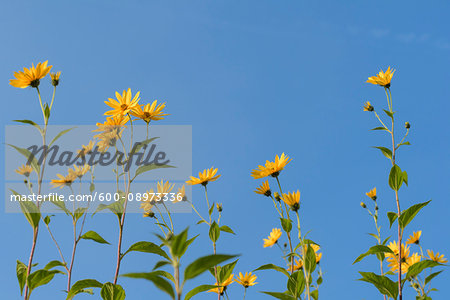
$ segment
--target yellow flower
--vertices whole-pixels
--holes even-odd
[[[395,254],[390,253],[386,253],[386,256],[391,257],[397,257],[399,252],[398,245],[396,241],[393,241],[389,243],[388,246],[394,253]],[[409,256],[410,251],[409,250],[409,246],[405,246],[403,243],[401,246],[401,257],[403,258]]]
[[[413,233],[406,242],[406,244],[419,244],[419,240],[421,236],[422,232],[423,231],[416,231],[418,232],[413,232]]]
[[[367,83],[371,83],[377,85],[384,86],[382,87],[388,88],[390,87],[390,83],[395,71],[395,70],[388,67],[388,68],[385,73],[382,69],[376,76],[369,77],[367,81]]]
[[[70,168],[69,173],[67,176],[60,175],[62,174],[57,174],[57,177],[60,179],[54,179],[50,182],[53,186],[53,188],[59,187],[61,189],[66,186],[70,186],[76,178],[76,174]]]
[[[51,81],[52,79],[52,84],[54,87],[58,86],[59,82],[59,80],[61,73],[59,70],[57,73],[50,73]]]
[[[374,111],[374,108],[368,100],[367,103],[366,101],[363,107],[363,110],[366,111]]]
[[[293,271],[295,271],[300,270],[303,266],[303,262],[300,258],[299,260],[296,259],[295,258],[294,263],[295,261]],[[291,266],[288,266],[290,267],[286,270],[290,272],[291,270]]]
[[[192,185],[201,184],[205,187],[209,182],[217,180],[221,175],[216,175],[216,174],[218,170],[217,168],[212,167],[209,169],[205,169],[202,174],[202,172],[199,172],[199,178],[196,178],[192,176],[190,176],[190,180],[186,181],[187,184]]]
[[[219,287],[212,289],[211,289],[207,292],[213,292],[217,293],[221,295],[223,295],[223,294],[227,287],[228,286],[232,283],[233,283],[234,274],[231,274],[227,279],[220,283],[215,282],[217,283],[214,285]]]
[[[83,157],[87,154],[90,154],[92,151],[94,147],[95,143],[96,142],[91,140],[87,145],[82,145],[81,149],[77,151],[78,156]]]
[[[76,177],[80,178],[86,174],[90,169],[90,166],[88,164],[84,164],[84,165],[80,167],[76,165],[73,166],[74,169],[72,171],[70,168],[69,172],[73,172]]]
[[[250,272],[246,272],[244,276],[240,271],[238,277],[237,275],[235,281],[240,284],[244,287],[246,288],[250,286],[253,286],[258,283],[256,282],[255,282],[257,278],[258,277]]]
[[[432,250],[427,250],[427,253],[430,259],[436,262],[441,263],[443,264],[448,262],[448,260],[444,258],[444,255],[439,253],[439,252],[434,253]]]
[[[182,186],[182,187],[178,189],[177,194],[175,198],[176,201],[173,202],[176,202],[187,201],[187,198],[185,189],[185,185]],[[179,200],[180,199],[182,200]]]
[[[284,168],[292,159],[291,159],[283,153],[280,157],[276,154],[275,161],[273,162],[267,160],[264,166],[260,165],[259,164],[258,169],[256,169],[252,170],[252,172],[251,176],[256,179],[263,178],[268,176],[277,177],[279,174]]]
[[[141,99],[139,98],[140,92],[138,91],[133,98],[132,93],[130,87],[127,91],[123,90],[122,95],[117,92],[115,94],[117,99],[108,98],[108,101],[104,102],[113,109],[109,111],[105,112],[105,115],[124,115],[135,109],[139,106],[138,101]]]
[[[277,228],[273,228],[270,234],[267,239],[263,239],[264,243],[263,247],[265,248],[268,247],[272,247],[278,240],[281,236],[282,234],[281,230]]]
[[[411,266],[421,260],[421,256],[417,253],[415,253],[410,256],[409,255],[404,257],[402,257],[402,264],[401,262],[402,273],[406,273]],[[387,257],[388,265],[388,266],[392,272],[397,273],[398,273],[398,259],[391,256]]]
[[[377,191],[375,186],[373,189],[366,193],[366,195],[370,198],[375,201],[377,198]]]
[[[300,199],[300,193],[298,189],[297,192],[288,193],[288,194],[283,193],[283,195],[282,199],[286,204],[290,206],[293,211],[297,211],[300,207],[299,203]]]
[[[322,253],[316,253],[316,264],[319,264],[322,257]]]
[[[267,179],[266,181],[261,184],[261,186],[256,189],[255,193],[267,196],[268,197],[269,197],[271,196],[271,192],[270,187]]]
[[[48,74],[52,67],[53,66],[47,66],[48,60],[42,63],[38,63],[35,68],[33,63],[31,69],[24,68],[23,73],[22,71],[14,72],[14,77],[17,79],[10,79],[10,85],[20,88],[25,88],[29,86],[38,87],[40,83],[40,79],[44,78]]]
[[[157,105],[157,100],[156,100],[151,104],[146,104],[143,108],[139,105],[135,106],[131,112],[132,115],[141,119],[148,123],[152,120],[156,121],[164,119],[164,116],[166,116],[169,114],[165,114],[161,111],[165,108],[165,103],[164,103]]]
[[[118,132],[116,131],[109,131],[111,132],[106,131],[94,136],[94,137],[100,139],[97,143],[98,149],[100,152],[104,152],[111,146],[115,146],[117,139],[122,136],[121,135],[123,130]]]
[[[152,188],[148,191],[146,191],[146,193],[141,202],[140,207],[140,208],[144,210],[144,217],[147,217],[152,211],[152,209],[156,203],[156,196]]]
[[[15,170],[15,172],[21,175],[24,175],[25,177],[29,177],[33,170],[31,166],[27,164],[28,165],[23,165],[19,167],[19,168]]]
[[[169,194],[172,190],[174,188],[175,184],[172,184],[168,181],[164,182],[162,179],[161,181],[157,183],[157,193],[159,193],[161,194],[161,198],[164,198],[164,194]]]
[[[97,129],[93,130],[93,132],[100,132],[98,131],[106,132],[117,131],[127,126],[124,125],[131,119],[127,116],[123,115],[116,115],[111,117],[107,117],[105,122],[103,123],[96,123]]]

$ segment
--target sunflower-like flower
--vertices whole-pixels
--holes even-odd
[[[122,92],[122,94],[116,92],[115,95],[117,99],[108,98],[108,101],[104,102],[113,109],[104,113],[106,115],[125,115],[140,106],[138,103],[140,99],[139,97],[140,93],[139,91],[133,96],[130,88],[127,90]]]
[[[148,191],[146,191],[145,197],[144,195],[142,202],[141,200],[140,208],[144,210],[144,217],[149,217],[153,211],[152,210],[155,205],[156,205],[155,194],[152,188]]]
[[[298,210],[300,207],[300,192],[298,189],[297,192],[288,193],[288,194],[283,193],[283,195],[282,199],[286,204],[290,206],[290,208],[294,211],[298,211]]]
[[[401,265],[402,273],[406,273],[411,266],[420,261],[422,257],[417,253],[413,253],[411,256],[407,255],[409,256],[402,257],[402,261]],[[392,257],[387,257],[388,264],[388,268],[389,266],[391,272],[398,273],[398,262],[397,258],[395,258],[391,256]]]
[[[366,101],[364,104],[363,109],[364,111],[368,111],[370,112],[374,111],[374,108],[369,101]]]
[[[69,168],[69,172],[67,176],[64,176],[60,174],[57,174],[58,179],[54,179],[50,182],[53,186],[53,188],[59,187],[61,189],[66,186],[70,186],[77,177],[74,171],[70,169]]]
[[[258,169],[256,169],[252,170],[251,176],[256,179],[263,178],[268,176],[277,177],[279,174],[284,168],[292,159],[290,159],[283,152],[281,156],[276,155],[275,160],[274,162],[269,161],[267,160],[264,166],[260,165],[259,164]]]
[[[175,198],[175,199],[174,203],[175,202],[187,201],[187,198],[185,189],[185,185],[183,183],[182,187],[181,187],[178,189],[177,194]],[[179,200],[180,199],[182,200]]]
[[[375,186],[373,189],[366,193],[366,195],[370,198],[375,201],[377,198],[377,191]]]
[[[295,259],[294,262],[293,271],[295,271],[300,270],[303,266],[303,260],[301,259]],[[287,270],[289,272],[290,272],[292,267],[290,266],[292,266],[291,264]]]
[[[87,145],[82,145],[80,150],[77,150],[77,153],[79,157],[85,157],[86,155],[91,153],[95,145],[95,141],[91,140]]]
[[[97,142],[98,150],[101,152],[105,152],[110,146],[114,146],[119,138],[121,137],[123,130],[121,131],[117,131],[103,132],[99,134],[94,136],[96,138],[100,140]]]
[[[272,196],[271,195],[271,190],[267,179],[266,181],[261,184],[261,186],[256,188],[255,193],[267,196],[268,197]]]
[[[164,103],[157,105],[157,100],[156,100],[151,104],[149,103],[142,107],[139,105],[135,106],[131,112],[132,115],[141,119],[147,123],[148,123],[153,120],[154,121],[161,120],[165,118],[163,117],[169,115],[162,112],[164,111],[162,111],[165,107],[165,103]]]
[[[31,166],[27,164],[28,165],[23,165],[19,167],[15,170],[15,172],[26,177],[29,177],[33,170]]]
[[[267,247],[271,247],[278,242],[278,240],[281,236],[282,234],[281,229],[275,228],[273,228],[270,234],[267,239],[263,239],[264,243],[263,247],[265,248]]]
[[[70,168],[69,172],[73,172],[76,177],[80,178],[84,176],[90,169],[90,166],[87,164],[82,165],[84,166],[79,166],[75,165],[73,166],[73,170],[71,169]]]
[[[127,124],[130,119],[129,116],[125,115],[115,115],[111,117],[107,117],[105,122],[103,123],[96,123],[97,129],[93,130],[93,132],[105,132],[118,131],[126,127],[125,125]]]
[[[406,244],[419,244],[420,236],[421,238],[422,231],[416,231],[418,232],[413,232],[413,234],[409,236],[409,238],[406,242]]]
[[[44,78],[51,70],[52,66],[48,66],[48,61],[37,64],[35,68],[33,63],[32,67],[28,69],[26,68],[22,71],[14,72],[14,77],[17,79],[10,79],[10,85],[19,88],[25,88],[29,86],[36,88],[40,85],[40,79]]]
[[[52,85],[55,87],[59,85],[59,83],[61,72],[59,71],[56,73],[50,73],[50,76],[52,81]]]
[[[439,252],[434,253],[432,250],[427,250],[428,257],[432,260],[436,262],[441,263],[443,264],[448,262],[448,261],[445,257],[444,259],[444,255],[439,253]]]
[[[390,253],[386,253],[386,256],[395,258],[397,257],[399,252],[398,245],[396,241],[393,241],[389,243],[388,246],[394,253],[395,254]],[[404,258],[408,256],[409,256],[410,253],[409,246],[405,246],[403,243],[401,246],[401,257]]]
[[[201,185],[205,186],[210,182],[217,180],[221,175],[216,175],[218,170],[217,168],[211,167],[210,169],[206,169],[202,172],[199,172],[199,176],[198,178],[191,176],[190,175],[190,180],[186,181],[187,184],[192,185],[203,184]]]
[[[216,282],[215,285],[217,288],[210,289],[208,292],[213,292],[218,294],[223,295],[228,286],[233,283],[234,275],[235,274],[231,274],[228,278],[219,283]]]
[[[235,282],[236,282],[243,286],[244,288],[248,288],[249,286],[253,286],[258,283],[256,282],[257,276],[253,274],[251,273],[253,272],[246,272],[244,276],[241,272],[239,272],[239,276],[236,276]]]
[[[368,78],[367,83],[371,83],[377,85],[384,86],[382,87],[389,88],[390,86],[391,80],[394,74],[395,70],[396,69],[392,69],[391,70],[390,65],[386,71],[387,72],[383,72],[383,70],[379,70],[381,71],[376,75]]]
[[[388,266],[392,272],[398,272],[398,256],[399,252],[398,245],[396,241],[395,241],[388,243],[388,247],[394,252],[394,254],[390,253],[386,253],[386,258],[388,262]],[[410,253],[409,246],[405,246],[404,244],[401,244],[401,263],[402,273],[407,271],[408,267],[409,269],[410,264],[408,264],[408,257],[409,259]],[[410,263],[411,263],[411,259],[410,257],[409,262]]]

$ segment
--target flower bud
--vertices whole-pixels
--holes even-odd
[[[405,128],[408,129],[410,128],[410,123],[409,122],[405,122]]]
[[[365,203],[363,202],[361,202],[360,205],[362,208],[366,208],[367,207]]]
[[[223,211],[223,207],[221,203],[217,203],[216,206],[218,212],[222,212]]]
[[[275,191],[274,196],[277,201],[281,201],[281,198],[278,192],[276,192]]]

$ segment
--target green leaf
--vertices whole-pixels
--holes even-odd
[[[102,299],[107,300],[124,300],[126,295],[124,289],[119,285],[108,282],[102,286],[100,294],[101,294]]]
[[[40,174],[40,166],[36,158],[28,149],[22,148],[10,144],[6,144],[13,148],[21,154],[26,157],[27,161],[28,162],[32,157],[30,164],[34,171],[38,174]]]
[[[389,159],[392,159],[392,151],[389,149],[385,147],[372,147],[380,150],[381,150],[382,154]]]
[[[273,264],[265,264],[267,265],[263,265],[258,268],[254,270],[253,271],[253,272],[261,270],[275,270],[282,273],[287,276],[289,277],[290,276],[286,269],[283,268],[275,265]]]
[[[444,271],[442,269],[441,271],[435,272],[431,274],[425,278],[425,284],[428,284],[431,280],[442,272]]]
[[[214,206],[215,206],[213,202],[208,211],[209,215],[210,216],[211,216],[214,210]]]
[[[159,255],[169,260],[170,260],[169,256],[166,253],[161,247],[151,242],[144,241],[140,241],[132,245],[124,254],[124,255],[130,252],[134,251],[147,253],[151,253]]]
[[[38,129],[41,134],[42,132],[42,130],[39,125],[38,125],[34,122],[30,120],[14,120],[12,121],[17,122],[31,125]]]
[[[290,232],[292,229],[292,221],[289,219],[280,218],[281,223],[282,227],[285,232]]]
[[[98,212],[107,209],[116,215],[119,221],[120,221],[124,209],[124,205],[127,198],[127,197],[123,191],[117,191],[120,195],[120,199],[109,204],[102,204],[104,203],[99,204],[97,208],[93,214],[94,215]]]
[[[228,233],[235,234],[233,230],[229,227],[225,225],[224,225],[220,227],[220,231],[226,232]]]
[[[46,201],[53,204],[66,213],[66,215],[72,215],[72,214],[67,208],[64,200],[58,200],[60,199],[54,196],[52,196],[47,198],[46,197]]]
[[[172,239],[170,240],[170,244],[169,244],[173,255],[179,258],[180,257],[185,253],[188,246],[186,242],[187,242],[188,231],[186,228],[184,231],[177,235],[172,236]]]
[[[278,299],[285,300],[293,300],[298,299],[290,295],[285,293],[275,292],[265,292],[263,291],[262,293],[266,294]]]
[[[296,299],[300,297],[305,287],[305,280],[303,272],[297,271],[290,275],[287,284],[287,288],[290,292]]]
[[[57,260],[53,260],[46,264],[47,265],[43,268],[46,270],[49,270],[56,267],[61,266],[65,267],[65,264]]]
[[[133,148],[130,152],[130,156],[135,154],[136,153],[140,151],[144,145],[146,145],[159,138],[160,137],[152,137],[154,138],[147,139],[141,142],[136,146],[133,146]]]
[[[53,215],[48,215],[44,217],[43,220],[46,225],[48,225],[50,223],[51,219],[52,216],[55,216]]]
[[[383,109],[384,112],[391,118],[395,117],[394,116],[394,113],[396,112],[391,112]]]
[[[207,290],[213,289],[218,287],[214,285],[201,285],[199,286],[198,286],[188,292],[185,297],[184,300],[188,300],[192,298],[194,296],[202,292],[209,291]]]
[[[212,242],[217,242],[220,236],[220,229],[216,222],[214,220],[210,227],[209,232],[209,236]]]
[[[410,207],[401,213],[399,220],[399,221],[401,228],[405,228],[414,218],[420,210],[428,204],[431,200],[428,201],[423,203],[416,204]]]
[[[93,183],[90,184],[90,190],[89,188],[91,194],[92,193],[95,191],[95,184]]]
[[[39,209],[36,204],[32,201],[24,200],[26,201],[19,201],[19,204],[22,211],[27,220],[31,226],[35,229],[38,225],[40,221],[41,217],[41,215],[39,211]],[[14,190],[10,189],[11,192],[15,195],[20,197],[21,195]]]
[[[81,291],[85,290],[87,288],[102,288],[103,284],[96,280],[92,279],[86,279],[78,281],[74,284],[73,284],[69,292],[68,292],[66,300],[72,299],[73,297]]]
[[[420,261],[414,264],[409,267],[406,276],[406,278],[410,278],[415,277],[420,274],[423,270],[427,268],[431,268],[442,265],[442,264],[439,263],[432,260],[423,260],[425,261]]]
[[[397,213],[393,212],[388,212],[387,215],[388,218],[390,223],[390,229],[397,218],[398,217]]]
[[[98,243],[105,244],[111,244],[104,239],[97,233],[94,231],[89,231],[85,233],[81,236],[82,239],[91,240],[92,240]]]
[[[74,217],[77,222],[82,216],[83,216],[86,211],[87,211],[88,207],[79,207],[75,210],[74,215]]]
[[[367,252],[360,255],[358,257],[353,263],[354,264],[360,261],[367,256],[375,254],[379,254],[390,253],[394,254],[394,253],[389,247],[382,245],[376,245],[369,248],[369,250]]]
[[[217,267],[219,282],[222,282],[229,278],[232,273],[234,269],[236,264],[237,264],[238,260],[235,260],[234,262],[227,264],[223,266],[217,266]]]
[[[174,168],[174,166],[166,165],[158,165],[151,163],[153,164],[144,165],[139,167],[136,171],[134,178],[143,173],[153,170],[161,168]]]
[[[403,181],[408,187],[408,175],[406,171],[403,171],[402,178],[403,176]]]
[[[122,275],[124,277],[134,278],[139,279],[145,279],[151,281],[158,288],[171,296],[172,299],[175,299],[175,294],[172,285],[165,279],[154,273],[155,272],[151,272],[149,273],[130,273]]]
[[[398,284],[387,277],[378,275],[371,272],[358,272],[364,277],[358,280],[372,283],[382,294],[397,300],[398,290]]]
[[[403,173],[399,166],[395,165],[391,168],[391,170],[389,176],[389,185],[393,190],[398,191],[400,188],[403,182]]]
[[[171,262],[164,260],[160,261],[158,261],[153,268],[153,270],[159,269],[160,268],[166,265],[171,264]]]
[[[48,120],[50,116],[50,109],[47,103],[44,103],[44,116],[46,120]]]
[[[316,257],[314,249],[308,244],[307,247],[306,252],[304,265],[305,269],[308,274],[312,274],[316,267]]]
[[[384,127],[376,127],[374,128],[370,129],[372,130],[380,130],[389,131]]]
[[[43,285],[47,284],[53,279],[54,275],[58,273],[62,273],[61,271],[57,270],[50,270],[40,269],[30,274],[27,279],[27,285],[30,291],[30,293],[36,288]]]
[[[314,300],[318,300],[319,292],[318,290],[315,290],[311,292],[311,295]]]
[[[62,131],[57,134],[52,140],[48,146],[49,147],[53,144],[62,136],[67,133],[76,128],[77,127],[72,127],[74,128],[70,128]]]
[[[19,284],[21,295],[23,294],[23,289],[25,285],[27,276],[27,266],[23,263],[21,261],[17,260],[16,271],[17,277]]]
[[[409,141],[407,141],[402,143],[401,143],[397,145],[397,149],[398,148],[401,146],[406,145],[411,145]]]
[[[215,254],[201,257],[196,260],[187,266],[184,273],[184,281],[192,279],[200,275],[209,269],[225,261],[236,257],[236,255],[231,255]]]

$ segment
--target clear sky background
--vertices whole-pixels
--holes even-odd
[[[381,299],[373,287],[357,280],[359,270],[378,272],[375,258],[353,266],[355,258],[372,244],[373,223],[359,203],[367,198],[364,193],[376,185],[382,214],[395,209],[393,194],[386,183],[390,163],[371,146],[390,143],[384,133],[368,131],[378,123],[371,115],[362,111],[363,101],[370,100],[377,109],[385,105],[384,89],[365,83],[367,77],[390,65],[397,69],[391,86],[400,127],[405,120],[411,123],[410,146],[400,149],[398,164],[409,173],[409,186],[400,193],[404,206],[433,199],[409,227],[409,231],[423,229],[423,246],[450,256],[449,152],[450,36],[448,16],[450,5],[447,1],[396,1],[131,1],[38,1],[3,1],[1,5],[0,32],[0,83],[2,94],[1,125],[13,124],[12,119],[40,119],[41,115],[34,91],[16,89],[8,84],[14,72],[34,62],[47,60],[63,73],[51,120],[52,124],[93,124],[102,120],[106,107],[103,101],[124,89],[140,90],[144,102],[156,99],[167,102],[168,118],[158,124],[193,125],[193,169],[195,173],[214,164],[223,176],[209,186],[210,198],[224,205],[223,222],[237,231],[237,236],[222,236],[218,246],[219,252],[243,254],[235,271],[249,271],[267,263],[283,264],[277,248],[262,249],[262,241],[273,227],[280,227],[271,202],[253,192],[261,182],[250,177],[251,169],[283,152],[294,158],[280,177],[286,190],[300,189],[302,196],[301,218],[303,227],[322,246],[324,282],[320,290],[321,299]],[[31,229],[21,214],[5,214],[2,207],[0,226],[1,295],[5,299],[19,299],[15,272],[16,258],[25,261],[30,253]],[[112,281],[116,247],[86,242],[80,245],[73,279],[95,278],[103,282]],[[124,243],[127,247],[138,240],[155,240],[152,234],[158,228],[136,213],[127,219]],[[269,271],[258,272],[258,285],[248,291],[248,299],[270,299],[256,291],[284,291],[284,277]],[[118,281],[126,288],[128,299],[165,299],[149,282],[122,278]],[[89,218],[87,226],[115,244],[117,229],[115,217],[106,214]],[[158,258],[152,255],[135,253],[124,258],[122,272],[149,271]],[[59,256],[44,229],[40,236],[35,260],[43,264]],[[210,252],[205,225],[191,226],[191,233],[202,233],[185,261]],[[63,299],[53,291],[64,289],[65,278],[59,277],[49,285],[35,290],[35,299]],[[432,299],[450,299],[449,273],[447,269],[433,283],[440,291]],[[59,214],[52,222],[58,225],[57,236],[70,231],[70,220]],[[199,219],[194,214],[175,216],[178,229],[192,224]],[[231,299],[242,297],[242,288],[235,283],[230,290]],[[194,188],[194,202],[204,201],[201,188]],[[204,275],[196,283],[213,283],[212,277]],[[384,236],[395,234],[382,222]],[[63,242],[64,251],[70,251],[70,237]],[[99,299],[98,294],[77,299]],[[197,299],[211,299],[211,294],[203,294]]]

